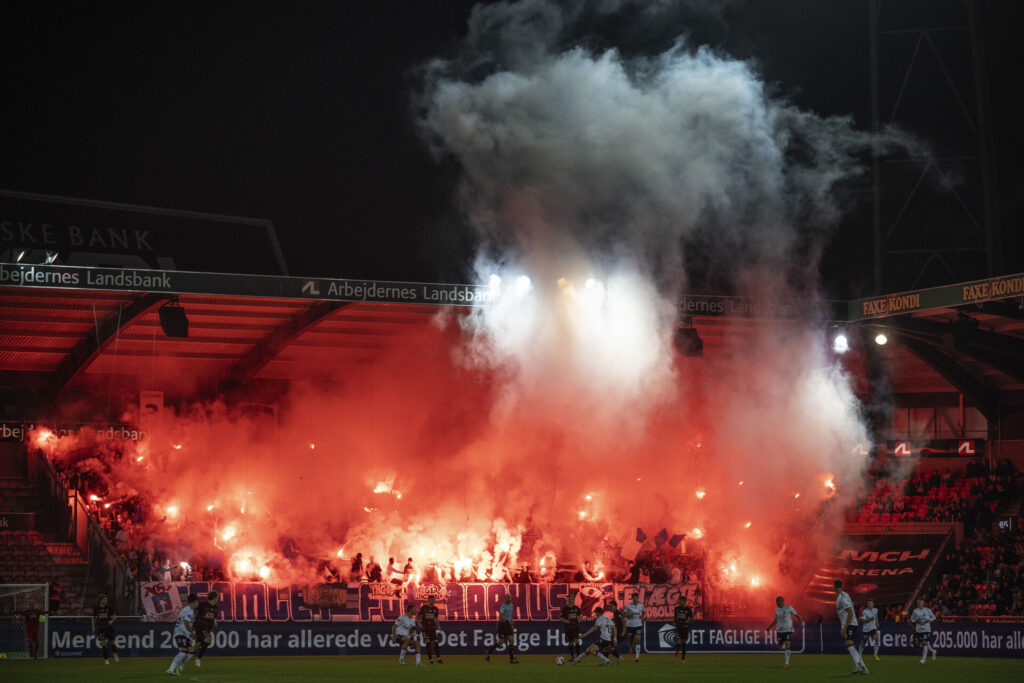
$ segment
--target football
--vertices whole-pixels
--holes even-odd
[[[562,656],[557,656],[555,659],[556,664],[560,666],[564,664],[566,659]]]

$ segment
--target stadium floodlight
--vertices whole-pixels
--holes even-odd
[[[875,336],[874,340],[877,345],[885,345],[888,341],[887,337],[884,333],[880,333]]]
[[[844,332],[840,331],[835,336],[833,339],[833,345],[832,347],[834,352],[842,354],[847,352],[850,348],[848,338]]]

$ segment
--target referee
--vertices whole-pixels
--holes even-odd
[[[510,664],[518,664],[519,660],[515,658],[514,651],[514,625],[513,621],[514,609],[512,602],[512,596],[506,593],[503,604],[499,607],[498,624],[498,634],[496,642],[492,646],[486,653],[486,661],[490,661],[490,657],[501,644],[507,644],[509,656]]]

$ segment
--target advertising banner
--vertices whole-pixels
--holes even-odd
[[[17,513],[5,512],[0,514],[0,531],[26,531],[35,529],[35,513]]]
[[[888,456],[893,458],[918,456],[923,457],[957,457],[974,458],[985,454],[986,442],[982,439],[933,439],[929,440],[890,440],[886,442]]]
[[[163,293],[168,294],[205,294],[209,295],[390,303],[427,304],[450,306],[476,306],[489,304],[496,291],[488,285],[396,282],[389,281],[315,278],[162,270],[0,263],[0,286],[29,287]]]
[[[913,593],[933,562],[939,555],[949,532],[936,534],[898,534],[842,535],[840,548],[828,564],[835,574],[844,581],[844,588],[856,604],[862,604],[868,599],[874,599],[878,606],[905,603]]]
[[[211,214],[5,190],[0,190],[0,253],[44,252],[57,254],[61,262],[70,265],[101,265],[172,270],[214,270],[227,268],[244,273],[287,273],[273,225],[267,220]]]
[[[397,648],[389,644],[391,624],[386,622],[356,623],[233,623],[220,624],[213,634],[213,644],[206,656],[397,654]],[[1024,657],[1024,624],[989,624],[961,623],[937,625],[932,639],[942,656]],[[778,652],[774,633],[765,633],[763,622],[693,622],[687,653],[693,655],[704,653],[760,654]],[[172,656],[176,651],[172,639],[172,623],[117,622],[115,641],[122,656]],[[50,618],[49,650],[54,657],[95,657],[101,654],[87,618]],[[497,636],[494,624],[462,621],[442,622],[440,644],[444,655],[480,655],[493,644]],[[554,621],[517,623],[514,648],[521,654],[565,654],[567,646],[562,625]],[[793,645],[794,652],[812,654],[840,654],[846,651],[840,640],[838,621],[798,626]],[[910,645],[911,631],[907,624],[885,623],[882,628],[881,652],[885,654],[920,655],[920,651]],[[644,648],[649,654],[667,654],[673,651],[670,623],[652,621],[645,623]],[[619,647],[623,653],[628,646],[624,641]]]
[[[1014,274],[963,283],[855,300],[848,302],[847,320],[852,321],[902,314],[919,311],[950,307],[970,303],[1001,299],[1018,296],[1024,293],[1024,274]]]
[[[579,594],[578,602],[586,615],[598,604],[603,605],[613,599],[623,606],[635,590],[639,593],[649,619],[668,619],[681,594],[685,594],[691,604],[695,604],[697,584],[517,584],[481,583],[411,584],[399,589],[388,583],[343,583],[275,588],[262,583],[195,582],[191,583],[146,582],[140,585],[143,608],[148,619],[156,621],[173,620],[189,592],[203,596],[210,590],[217,590],[220,596],[218,620],[222,622],[272,621],[277,622],[351,621],[356,622],[392,621],[402,614],[408,602],[421,603],[431,595],[435,597],[442,619],[452,621],[494,621],[506,593],[512,596],[516,621],[546,622],[557,619],[569,593]]]

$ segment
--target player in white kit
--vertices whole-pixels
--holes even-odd
[[[399,664],[404,664],[404,660],[407,649],[415,651],[416,666],[421,666],[421,650],[419,641],[415,637],[416,624],[415,615],[415,606],[409,603],[406,613],[398,617],[392,629],[391,640],[392,645],[397,644],[401,647],[399,658]]]
[[[879,660],[878,654],[880,642],[880,636],[878,616],[878,611],[875,607],[873,600],[869,599],[866,607],[862,608],[860,616],[862,631],[862,637],[860,646],[858,650],[863,656],[864,646],[870,641],[873,645],[873,654],[876,661]]]
[[[914,644],[922,646],[922,656],[920,663],[925,664],[929,650],[933,658],[931,659],[936,660],[936,651],[934,647],[931,643],[931,625],[937,618],[931,609],[925,607],[924,600],[919,598],[916,607],[911,614],[909,620],[915,627],[915,633],[913,639]]]
[[[803,621],[794,608],[790,605],[785,604],[784,597],[779,595],[776,599],[775,619],[766,628],[767,633],[772,627],[777,625],[777,640],[779,649],[784,650],[785,656],[785,662],[784,667],[788,669],[791,652],[791,643],[794,630],[793,618]]]
[[[187,603],[180,612],[176,620],[172,634],[175,644],[179,648],[179,652],[175,657],[166,673],[170,675],[179,675],[185,663],[194,657],[193,651],[196,644],[196,638],[194,627],[196,616],[195,610],[198,605],[198,595],[190,594],[187,599]]]
[[[852,601],[847,593],[842,590],[843,584],[842,580],[836,579],[834,583],[834,590],[837,596],[836,607],[841,626],[841,637],[855,664],[854,674],[870,674],[856,646],[858,622],[854,610]]]
[[[611,661],[608,656],[615,652],[615,626],[613,620],[605,614],[603,608],[599,606],[593,610],[596,617],[594,625],[580,637],[585,638],[595,631],[599,629],[599,642],[590,645],[584,652],[577,655],[572,661],[577,664],[585,655],[597,655],[602,661],[604,666],[610,665]]]
[[[632,600],[623,607],[621,611],[626,618],[626,625],[627,633],[631,640],[631,648],[635,657],[635,662],[638,662],[643,634],[643,623],[645,608],[643,604],[639,602],[639,593],[635,591],[632,595]]]

